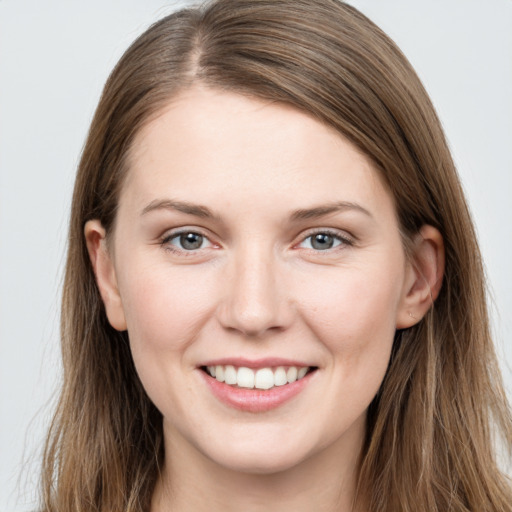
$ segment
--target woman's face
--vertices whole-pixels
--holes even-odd
[[[120,297],[118,302],[106,298],[107,314],[116,328],[127,328],[135,365],[147,393],[163,415],[166,443],[229,468],[262,473],[287,469],[328,449],[344,456],[360,452],[367,408],[378,390],[387,368],[395,330],[403,315],[412,272],[404,254],[392,197],[369,160],[337,133],[297,109],[196,86],[181,94],[139,133],[130,156],[130,168],[122,190],[110,254],[112,266],[103,288]]]

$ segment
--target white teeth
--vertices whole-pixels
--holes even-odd
[[[258,389],[269,389],[274,387],[274,374],[270,368],[265,368],[257,370],[255,377],[255,387]]]
[[[228,365],[225,367],[224,374],[224,380],[227,384],[232,385],[237,384],[237,372],[233,365]]]
[[[306,375],[308,368],[304,367],[302,368],[300,368],[297,373],[297,380],[301,379]]]
[[[281,366],[276,368],[267,367],[256,370],[246,367],[239,367],[237,368],[232,365],[218,365],[216,366],[209,366],[206,368],[208,373],[218,381],[234,386],[242,388],[267,390],[277,386],[282,386],[296,381],[301,379],[308,373],[309,367],[297,367],[291,366],[286,368]]]
[[[287,382],[290,383],[291,383],[297,380],[298,371],[296,367],[292,367],[288,368],[286,376],[287,376]]]
[[[286,371],[283,367],[279,367],[275,370],[274,375],[274,382],[275,386],[280,386],[284,385],[288,383],[286,375]]]
[[[211,377],[215,377],[219,382],[224,382],[224,367],[219,365],[218,364],[215,368],[215,375],[211,374],[213,376]]]
[[[237,386],[245,388],[253,388],[255,383],[255,376],[254,371],[248,368],[244,367],[239,367],[237,374]]]

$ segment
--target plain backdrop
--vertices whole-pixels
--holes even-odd
[[[132,40],[153,22],[184,3],[158,0],[89,0],[85,2],[66,0],[0,0],[0,512],[33,511],[41,449],[59,379],[58,314],[68,215],[75,170],[92,115],[108,73]],[[494,300],[492,312],[497,347],[510,397],[512,380],[512,284],[512,0],[355,0],[351,1],[379,25],[398,43],[415,67],[433,99],[448,136],[476,222]]]

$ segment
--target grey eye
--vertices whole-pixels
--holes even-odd
[[[183,250],[191,251],[203,248],[207,241],[203,235],[193,232],[186,232],[179,234],[170,239],[169,243]]]
[[[180,242],[183,248],[189,250],[197,249],[201,247],[203,242],[203,236],[196,233],[188,233],[180,235]]]
[[[329,234],[323,233],[319,233],[311,236],[311,244],[312,248],[319,250],[323,250],[332,248],[334,244],[335,240],[333,236]]]
[[[340,245],[347,242],[340,237],[326,232],[319,232],[306,237],[300,245],[300,247],[311,249],[318,251],[323,251],[331,249]]]

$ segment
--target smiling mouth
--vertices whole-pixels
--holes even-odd
[[[218,365],[214,366],[204,366],[200,369],[219,382],[224,383],[235,388],[249,389],[268,390],[278,387],[287,385],[302,379],[307,375],[317,369],[316,367],[304,366],[290,366],[266,367],[255,370],[247,367],[236,367],[232,365]]]

